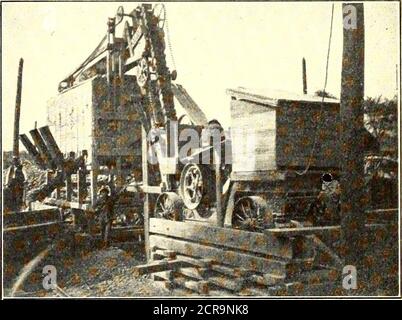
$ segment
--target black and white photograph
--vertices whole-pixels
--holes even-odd
[[[247,300],[326,299],[400,299],[400,61],[400,1],[333,2],[329,1],[191,2],[133,2],[5,1],[1,3],[2,231],[2,300],[36,299],[160,299],[152,315],[191,316],[199,310],[163,306],[163,300],[185,304],[187,300],[242,299],[239,303],[207,305],[201,315],[248,314]]]

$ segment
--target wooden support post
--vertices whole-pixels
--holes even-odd
[[[93,157],[92,161],[90,173],[90,178],[91,198],[91,204],[92,208],[96,203],[97,199],[97,186],[98,170],[98,166],[95,159]]]
[[[84,203],[84,201],[87,195],[86,176],[85,172],[83,169],[79,169],[77,172],[77,189],[78,203],[80,204]]]
[[[21,102],[22,82],[22,78],[23,66],[24,60],[21,58],[19,62],[18,76],[17,81],[17,90],[15,108],[14,128],[13,147],[13,156],[15,157],[19,157],[19,135],[20,113]]]
[[[147,261],[149,261],[151,257],[149,237],[149,214],[150,208],[149,197],[150,197],[149,193],[145,192],[144,199],[144,213],[143,211],[144,219],[144,229],[145,251]],[[143,126],[142,129],[142,170],[143,186],[148,186],[149,184],[148,158],[148,149],[147,134]]]
[[[124,179],[122,169],[122,157],[120,156],[118,156],[116,160],[116,186],[118,191],[123,187],[124,183]]]
[[[215,149],[214,155],[215,155],[214,159],[216,160],[214,161],[215,167],[215,179],[216,199],[217,221],[217,226],[222,227],[223,227],[224,223],[224,217],[222,207],[222,193],[221,164],[221,160],[220,149]]]
[[[343,4],[343,49],[341,95],[340,115],[341,119],[341,153],[343,157],[341,163],[342,167],[341,184],[342,191],[341,196],[341,233],[342,245],[341,250],[347,264],[356,266],[360,265],[363,252],[361,245],[363,239],[365,220],[364,209],[366,205],[364,199],[364,167],[362,138],[363,120],[364,78],[364,8],[362,3]]]
[[[65,182],[66,192],[66,200],[68,201],[72,201],[72,182],[71,175],[67,173]]]

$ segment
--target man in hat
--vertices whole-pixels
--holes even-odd
[[[340,197],[341,191],[339,181],[334,178],[330,173],[326,173],[321,176],[322,184],[321,190],[315,202],[311,206],[308,213],[307,220],[315,225],[334,225],[340,223]]]
[[[114,211],[113,209],[114,205],[113,197],[111,196],[111,192],[109,186],[102,186],[98,193],[98,198],[94,209],[95,209],[96,216],[98,220],[100,225],[101,235],[103,241],[103,245],[106,247],[109,243],[109,235],[112,223]]]

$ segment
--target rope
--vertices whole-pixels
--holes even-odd
[[[325,96],[327,84],[328,77],[329,61],[330,52],[332,39],[333,24],[334,8],[334,4],[332,4],[331,16],[330,29],[328,44],[328,48],[327,52],[326,61],[325,78],[323,91],[322,96],[321,105],[318,120],[321,120],[321,115],[322,117]],[[296,171],[297,175],[302,175],[306,174],[309,169],[311,165],[312,158],[315,152],[316,147],[317,143],[318,132],[320,128],[319,124],[320,124],[318,121],[316,128],[314,136],[314,141],[313,146],[309,155],[309,156],[306,168],[302,171]]]

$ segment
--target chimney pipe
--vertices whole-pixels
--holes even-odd
[[[307,94],[307,83],[306,66],[306,61],[304,57],[302,60],[302,68],[303,84],[303,94]]]

